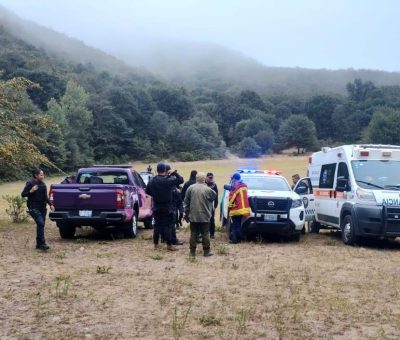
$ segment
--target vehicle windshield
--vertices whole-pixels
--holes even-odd
[[[129,182],[127,174],[125,172],[111,171],[104,172],[94,171],[81,172],[78,176],[77,183],[84,184],[128,184]]]
[[[253,176],[249,177],[243,176],[242,178],[244,183],[248,186],[248,189],[253,190],[264,190],[285,191],[291,191],[290,187],[284,178],[280,177],[266,176]]]
[[[352,161],[352,167],[356,182],[360,187],[373,190],[374,189],[383,189],[400,190],[400,161],[384,160],[358,160],[356,161]]]

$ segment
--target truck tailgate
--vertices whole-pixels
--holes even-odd
[[[99,184],[66,184],[64,185],[53,185],[51,188],[54,201],[55,210],[116,210],[116,193],[117,189],[125,190],[123,185],[105,184],[97,185]]]

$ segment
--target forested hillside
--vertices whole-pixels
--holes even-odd
[[[291,94],[284,90],[272,93],[243,88],[235,85],[217,90],[214,83],[206,78],[201,86],[182,87],[158,80],[152,75],[140,72],[99,51],[79,43],[80,53],[90,55],[90,62],[82,63],[72,56],[67,43],[55,46],[54,42],[40,48],[34,45],[7,22],[2,22],[0,30],[0,178],[5,179],[19,176],[34,164],[40,164],[51,170],[61,169],[69,171],[94,162],[123,162],[141,159],[156,161],[160,159],[189,160],[223,158],[227,149],[244,157],[256,157],[269,152],[277,152],[286,147],[297,147],[298,151],[316,149],[322,144],[351,143],[362,141],[381,143],[400,143],[399,118],[400,86],[378,86],[369,81],[356,79],[344,84],[345,94],[325,93],[316,89],[314,95],[300,90],[301,80],[307,76],[299,75],[298,81],[299,91]],[[248,84],[246,74],[241,74],[243,84]],[[103,63],[110,59],[112,68]],[[214,82],[227,81],[216,77]]]

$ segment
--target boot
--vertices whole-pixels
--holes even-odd
[[[170,251],[177,251],[178,249],[173,245],[167,245],[167,250]]]

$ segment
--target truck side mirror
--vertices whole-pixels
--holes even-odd
[[[349,191],[350,189],[350,187],[348,183],[348,179],[344,177],[341,176],[337,178],[336,189],[336,191],[341,192]]]

